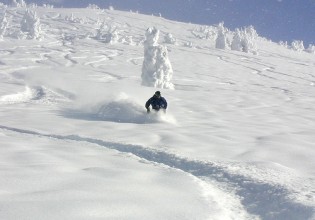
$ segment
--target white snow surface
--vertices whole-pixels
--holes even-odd
[[[315,55],[291,50],[272,42],[259,38],[257,55],[236,51],[215,49],[215,40],[198,38],[192,33],[198,25],[175,22],[158,17],[111,10],[34,8],[41,23],[41,40],[15,38],[21,20],[25,12],[23,8],[6,8],[9,24],[0,46],[0,219],[7,220],[28,219],[37,220],[74,219],[134,219],[138,220],[171,219],[209,219],[218,220],[261,219],[294,220],[315,219]],[[169,106],[166,114],[147,114],[144,105],[157,89],[141,85],[141,72],[143,60],[143,45],[145,32],[148,27],[158,27],[161,35],[171,33],[177,43],[173,45],[168,44],[168,56],[172,62],[174,90],[161,89],[162,96],[167,99]],[[114,44],[107,44],[95,38],[99,24],[104,21],[119,30],[119,40]],[[73,14],[79,22],[66,20]],[[122,39],[132,39],[132,44]],[[195,47],[185,46],[188,42]]]

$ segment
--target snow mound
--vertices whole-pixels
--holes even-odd
[[[35,87],[33,88],[29,87],[25,87],[25,90],[21,92],[15,94],[5,95],[0,97],[0,103],[3,104],[14,104],[19,103],[28,102],[32,100],[37,100],[41,99],[44,95],[43,89],[40,87]]]
[[[24,91],[13,94],[5,95],[0,97],[0,104],[11,104],[26,103],[30,102],[37,103],[45,103],[47,104],[54,103],[62,101],[69,101],[69,98],[62,94],[60,94],[44,87],[40,86],[31,86],[33,87],[26,86],[24,90]]]
[[[100,106],[100,107],[96,114],[102,120],[117,122],[128,123],[144,123],[145,114],[144,109],[144,108],[140,106],[135,103],[125,100],[120,100],[115,101],[112,101],[104,104]]]

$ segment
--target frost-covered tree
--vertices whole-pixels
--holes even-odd
[[[209,26],[200,26],[193,29],[191,33],[197,38],[200,39],[208,39],[215,40],[217,37],[217,27]]]
[[[176,44],[177,41],[176,38],[175,39],[171,33],[167,33],[164,37],[164,42],[168,44]]]
[[[5,34],[6,30],[8,26],[8,22],[6,18],[6,14],[5,13],[1,19],[0,17],[0,40],[2,40]]]
[[[306,50],[306,52],[310,53],[315,54],[315,45],[310,44]]]
[[[234,34],[233,39],[231,45],[231,49],[233,50],[240,51],[248,53],[250,52],[254,54],[257,54],[257,39],[258,35],[256,31],[253,26],[249,26],[244,29],[241,30],[237,29],[236,30]]]
[[[237,30],[235,31],[231,45],[231,49],[234,50],[239,51],[243,51],[243,37],[241,31],[239,29],[235,29]]]
[[[146,32],[146,39],[144,42],[144,59],[142,69],[142,76],[141,74],[142,81],[142,85],[157,88],[174,89],[174,85],[171,82],[173,71],[170,61],[169,61],[167,49],[166,47],[158,44],[159,35],[159,31],[155,28],[148,28]]]
[[[70,16],[66,16],[65,19],[67,21],[73,23],[77,23],[84,24],[85,23],[84,19],[75,17],[73,13],[72,12]]]
[[[258,35],[256,31],[253,26],[248,26],[250,27],[246,27],[244,31],[244,40],[243,38],[244,44],[243,42],[244,46],[243,51],[247,53],[252,52],[250,53],[257,54],[257,39]]]
[[[223,22],[219,24],[218,29],[218,34],[216,39],[216,43],[215,47],[218,49],[226,49],[228,48],[228,44],[226,34],[226,29],[224,28],[224,24]]]
[[[43,4],[43,7],[46,8],[52,8],[50,9],[54,8],[54,6],[49,4]]]
[[[34,9],[38,8],[38,5],[34,3],[29,4],[27,7],[30,8]]]
[[[122,36],[124,37],[120,38],[120,42],[124,44],[133,46],[136,45],[133,41],[133,37],[131,36]]]
[[[14,7],[25,7],[23,8],[27,7],[27,5],[24,0],[17,0],[19,1],[15,0],[12,0],[11,6],[12,5]]]
[[[287,48],[288,48],[288,42],[286,41],[281,41],[280,40],[279,45],[284,47]]]
[[[101,8],[97,5],[95,4],[89,4],[87,8],[89,9],[93,9],[98,10]]]
[[[33,39],[38,39],[40,38],[41,30],[40,20],[37,16],[36,12],[35,12],[28,10],[27,10],[22,19],[21,24],[21,30],[22,32],[26,32],[28,34],[28,38]]]
[[[250,27],[245,27],[245,32],[247,36],[248,37],[252,39],[257,39],[258,37],[258,35],[256,31],[253,26],[248,26]]]
[[[295,40],[291,43],[291,48],[295,51],[301,52],[305,50],[303,41]]]
[[[106,43],[114,44],[118,42],[119,38],[119,33],[116,26],[113,26],[106,24],[104,21],[100,26],[98,30],[97,31],[95,38],[98,40],[102,41]]]

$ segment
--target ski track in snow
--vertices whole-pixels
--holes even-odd
[[[22,134],[47,138],[52,138],[65,141],[70,141],[85,142],[121,152],[128,153],[153,163],[157,163],[171,168],[180,170],[197,178],[201,181],[207,183],[213,183],[229,193],[234,193],[240,200],[246,211],[250,214],[264,220],[279,219],[312,219],[314,211],[314,207],[308,206],[295,202],[290,199],[291,192],[283,186],[276,184],[269,183],[256,180],[250,178],[239,174],[232,173],[221,165],[213,162],[193,160],[175,155],[164,151],[147,148],[143,146],[110,142],[98,139],[83,137],[76,135],[67,135],[45,134],[29,130],[27,130],[0,125],[0,129],[15,132]],[[207,195],[206,190],[204,195]]]
[[[287,78],[283,79],[282,77],[281,82],[284,81],[288,82],[292,84],[300,84],[296,82],[289,79],[291,79],[303,81],[308,83],[312,83],[308,80],[302,77],[295,76],[285,73],[280,72],[275,70],[275,67],[269,66],[265,66],[267,65],[261,62],[253,62],[251,59],[251,62],[245,62],[249,64],[254,63],[259,65],[264,66],[261,70],[253,68],[249,66],[235,62],[234,62],[230,60],[226,57],[222,56],[218,56],[218,60],[219,59],[227,63],[232,64],[238,66],[244,67],[244,68],[252,70],[252,73],[256,74],[262,77],[263,77],[276,81],[280,81],[279,78],[280,77],[275,77],[273,76],[279,75]],[[246,61],[249,59],[245,58],[247,59],[241,59]],[[268,72],[270,73],[272,74],[268,74]]]

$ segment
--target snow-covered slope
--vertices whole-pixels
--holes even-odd
[[[162,18],[126,12],[86,9],[61,9],[33,8],[41,25],[36,37],[20,32],[20,24],[26,10],[22,8],[7,8],[6,13],[8,24],[0,49],[0,219],[211,219],[315,219],[315,106],[315,56],[304,52],[297,52],[259,38],[257,43],[258,55],[236,51],[215,49],[215,27],[205,27],[166,20]],[[145,30],[150,27],[155,27],[160,30],[160,44],[164,44],[163,37],[170,34],[176,39],[176,43],[167,45],[168,57],[172,65],[174,90],[152,88],[141,85],[141,74],[144,51],[143,45]],[[147,114],[143,105],[158,89],[169,103],[167,114]]]

